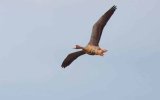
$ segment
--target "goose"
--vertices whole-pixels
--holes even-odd
[[[85,54],[92,55],[96,55],[103,56],[108,50],[100,48],[99,46],[99,42],[102,34],[103,29],[107,23],[108,21],[111,17],[117,8],[115,5],[111,7],[107,12],[103,14],[97,22],[93,25],[91,37],[89,42],[85,47],[79,46],[81,45],[76,45],[74,49],[80,49],[82,50],[78,51],[68,54],[67,56],[62,63],[61,67],[64,68],[66,68],[68,66],[76,59],[80,56]]]

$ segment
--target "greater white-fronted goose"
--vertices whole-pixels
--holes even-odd
[[[92,55],[98,55],[103,56],[105,52],[106,52],[108,51],[99,47],[99,43],[102,33],[104,27],[115,11],[116,10],[116,6],[115,5],[109,9],[105,14],[100,17],[100,18],[93,26],[91,37],[89,43],[88,42],[87,46],[83,47],[78,45],[76,45],[75,49],[81,49],[81,51],[74,52],[69,54],[64,60],[61,66],[63,68],[64,68],[70,65],[74,60],[80,56],[85,54]]]

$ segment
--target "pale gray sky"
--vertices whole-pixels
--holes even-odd
[[[160,86],[159,74],[160,58],[160,34],[159,27],[160,25],[159,0],[124,0],[122,1],[108,0],[43,0],[0,0],[0,77],[0,99],[3,100],[76,100],[159,100]],[[90,37],[92,26],[104,12],[114,5],[117,5],[117,9],[107,25],[104,29],[102,38],[100,42],[100,46],[109,50],[107,54],[103,57],[94,56],[94,57],[85,55],[80,57],[67,68],[63,70],[60,66],[63,60],[69,52],[74,52],[73,48],[75,44],[86,45]]]

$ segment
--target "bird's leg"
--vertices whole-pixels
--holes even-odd
[[[99,47],[98,50],[102,50],[103,53],[107,52],[109,50],[103,49]]]
[[[103,53],[107,52],[109,50],[103,49],[102,48]]]
[[[104,56],[103,52],[102,54],[101,52],[100,56]]]

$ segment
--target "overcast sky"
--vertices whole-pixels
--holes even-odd
[[[81,0],[0,0],[0,99],[3,100],[77,100],[159,100],[160,86],[160,82],[159,78],[160,74],[160,23],[159,0]],[[84,55],[80,57],[68,67],[65,69],[61,69],[61,63],[68,54],[77,50],[71,49],[77,44],[84,46],[88,43],[91,34],[92,26],[99,18],[104,13],[113,5],[117,5],[117,9],[105,28],[104,29],[100,43],[100,46],[109,50],[104,57]]]

